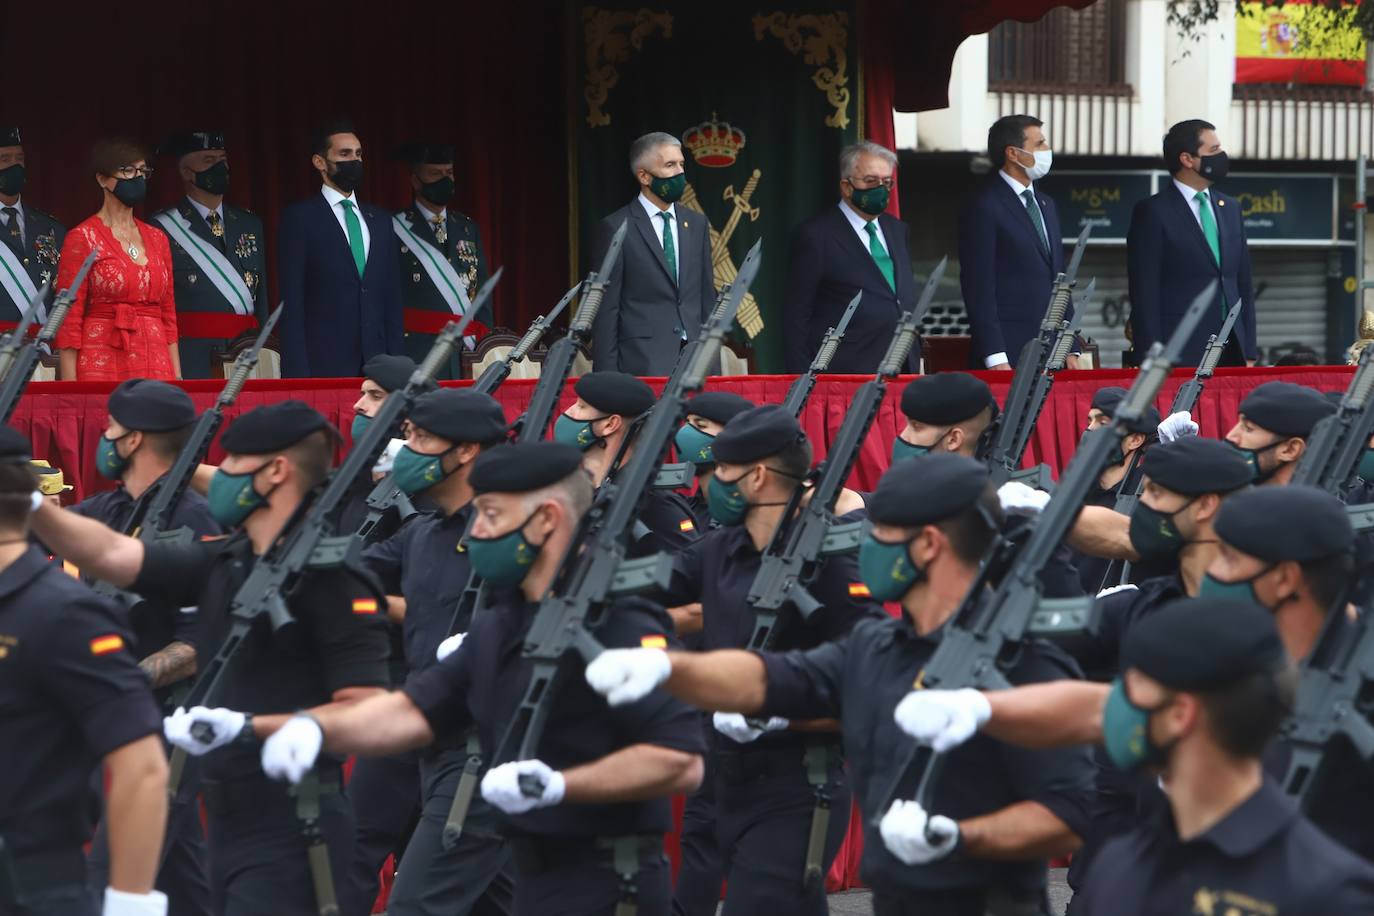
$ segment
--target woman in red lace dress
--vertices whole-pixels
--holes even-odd
[[[96,258],[56,338],[62,379],[120,381],[130,378],[174,379],[180,377],[171,254],[166,234],[134,218],[132,208],[146,196],[146,179],[150,173],[144,152],[135,144],[120,140],[103,140],[95,147],[91,168],[104,197],[101,210],[68,232],[62,250],[56,288],[68,288],[88,254],[95,250]]]

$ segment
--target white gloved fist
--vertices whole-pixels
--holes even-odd
[[[1200,427],[1197,423],[1193,421],[1188,411],[1179,411],[1170,415],[1160,422],[1157,432],[1160,441],[1165,443],[1172,442],[1181,438],[1198,435]]]
[[[467,634],[465,632],[453,635],[443,640],[436,648],[436,659],[441,662],[450,655],[457,651],[461,645]]]
[[[998,488],[997,493],[1001,507],[1006,514],[1030,517],[1039,516],[1052,497],[1049,493],[1034,489],[1017,481],[1009,481]]]
[[[264,742],[260,757],[264,773],[274,779],[284,779],[293,784],[298,784],[306,773],[314,766],[322,747],[323,735],[320,725],[313,717],[299,715],[291,718],[275,733]]]
[[[138,894],[120,891],[110,887],[105,887],[102,916],[166,916],[168,909],[167,897],[161,892],[155,890],[147,894]]]
[[[395,458],[405,444],[406,439],[391,439],[379,457],[372,470],[373,475],[383,476],[393,470]]]
[[[902,730],[923,745],[929,746],[937,753],[947,752],[972,738],[991,716],[990,702],[982,692],[969,688],[955,690],[915,690],[908,693],[899,703],[894,712],[894,720]]]
[[[1099,599],[1124,591],[1137,590],[1137,586],[1134,584],[1127,583],[1114,586],[1101,590],[1095,597]]]
[[[197,706],[188,711],[180,707],[171,715],[164,718],[164,735],[170,743],[185,750],[190,756],[200,756],[234,741],[243,729],[246,721],[245,713],[223,708],[209,708]],[[193,733],[193,728],[203,736],[208,732],[208,739]]]
[[[646,696],[667,679],[671,673],[671,663],[663,650],[644,648],[606,649],[585,668],[585,678],[590,687],[607,698],[609,705],[618,706],[637,701]]]
[[[565,782],[562,772],[555,771],[539,760],[524,760],[511,762],[494,767],[485,774],[481,783],[481,794],[486,801],[507,814],[521,814],[533,809],[556,805],[562,800],[565,790]]]
[[[891,854],[908,866],[927,864],[948,856],[958,846],[959,828],[956,822],[944,816],[929,817],[924,809],[916,801],[896,800],[880,822],[880,833],[885,846]]]
[[[756,719],[747,719],[743,714],[715,712],[713,716],[713,727],[722,734],[738,743],[750,743],[768,732],[784,730],[789,727],[790,721],[786,718],[772,717],[761,722]]]

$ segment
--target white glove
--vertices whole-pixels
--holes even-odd
[[[968,741],[991,716],[990,703],[984,694],[977,690],[967,688],[956,690],[915,690],[908,693],[899,703],[894,712],[894,719],[899,727],[921,744],[930,746],[936,753],[944,753]]]
[[[265,741],[261,750],[261,762],[264,773],[274,779],[285,779],[296,785],[314,765],[321,750],[323,738],[322,730],[317,721],[307,716],[299,715],[291,718],[275,733]]]
[[[164,718],[164,735],[171,744],[181,748],[192,756],[200,756],[232,742],[244,728],[246,717],[244,713],[224,708],[209,708],[197,706],[188,711],[180,707],[171,715]],[[197,732],[210,731],[209,741],[192,734],[193,726]]]
[[[166,916],[168,909],[168,900],[164,893],[155,890],[147,894],[137,894],[120,891],[110,887],[105,887],[102,916]]]
[[[488,770],[481,781],[481,791],[483,799],[508,814],[521,814],[533,809],[556,805],[562,800],[565,790],[565,781],[562,772],[554,771],[540,760],[523,760],[506,763]]]
[[[643,648],[605,650],[585,668],[585,678],[590,687],[607,698],[609,705],[618,706],[634,702],[646,696],[668,678],[671,673],[671,663],[663,650]]]
[[[1134,584],[1127,583],[1114,586],[1101,590],[1096,596],[1097,600],[1120,592],[1132,590],[1137,590],[1137,586]]]
[[[907,866],[928,864],[949,855],[958,846],[959,830],[957,823],[945,816],[928,817],[926,812],[916,801],[896,800],[880,822],[880,833],[887,850]]]
[[[373,475],[383,476],[393,469],[395,457],[405,444],[406,439],[391,439],[379,457],[372,470]]]
[[[465,632],[453,635],[443,640],[436,649],[436,659],[441,662],[450,655],[457,651],[461,645],[467,634]]]
[[[720,733],[738,743],[750,743],[768,732],[784,730],[791,724],[787,718],[771,717],[759,725],[759,720],[751,720],[738,713],[730,713],[714,712],[713,717],[713,726]]]
[[[997,493],[1001,507],[1006,514],[1030,517],[1038,516],[1049,502],[1052,496],[1048,493],[1037,490],[1017,481],[1008,481],[999,488]]]
[[[1181,438],[1198,435],[1200,429],[1198,424],[1193,421],[1188,411],[1180,411],[1170,415],[1160,422],[1157,432],[1160,441],[1167,443]]]

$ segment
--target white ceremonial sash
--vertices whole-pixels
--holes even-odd
[[[38,291],[23,265],[8,244],[0,243],[0,286],[11,299],[21,316],[26,310],[29,304],[36,296]],[[43,303],[39,303],[35,313],[35,319],[40,325],[46,322],[46,310]]]
[[[397,233],[415,255],[426,274],[454,315],[460,318],[466,315],[470,305],[465,284],[451,264],[440,251],[416,234],[405,214],[401,213],[393,216],[393,223]],[[464,339],[469,349],[475,345],[475,338],[467,335]]]
[[[189,221],[175,209],[160,211],[154,218],[168,233],[171,238],[188,254],[204,276],[209,279],[237,315],[252,316],[254,309],[254,297],[237,269],[221,251],[191,233]]]

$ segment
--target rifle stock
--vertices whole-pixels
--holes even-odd
[[[1308,444],[1294,471],[1291,484],[1319,487],[1343,499],[1355,479],[1360,460],[1374,431],[1374,355],[1367,346],[1361,353],[1357,368],[1335,413],[1319,421],[1308,438]]]

